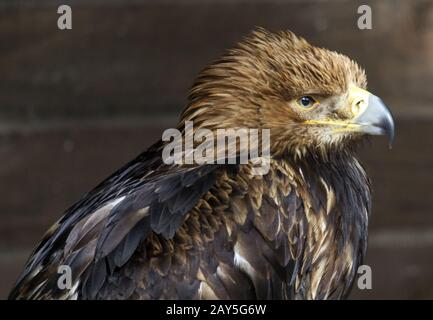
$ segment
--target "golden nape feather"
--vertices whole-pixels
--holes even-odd
[[[252,157],[245,163],[219,161],[215,163],[166,163],[162,154],[168,142],[163,139],[109,177],[65,212],[63,216],[47,233],[33,252],[10,295],[9,299],[340,299],[348,295],[366,251],[368,220],[371,204],[369,180],[356,155],[357,145],[368,135],[386,134],[392,142],[394,126],[391,114],[381,100],[366,90],[367,81],[364,70],[346,56],[314,46],[290,32],[271,33],[263,29],[258,29],[200,73],[192,89],[178,125],[184,139],[204,128],[209,136],[221,129],[243,129],[270,130],[268,169],[264,174],[256,174]],[[71,285],[66,288],[58,285],[60,266],[67,266],[71,271]],[[244,150],[236,141],[236,160]],[[189,121],[195,125],[191,131],[185,129]]]

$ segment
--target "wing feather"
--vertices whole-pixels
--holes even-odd
[[[10,295],[10,299],[37,298],[66,298],[65,293],[57,287],[57,281],[51,281],[58,278],[57,267],[64,264],[71,267],[74,281],[79,282],[82,298],[94,298],[115,269],[123,266],[131,257],[142,242],[146,240],[151,231],[171,239],[184,220],[185,214],[195,206],[199,200],[210,188],[215,180],[215,172],[219,166],[188,167],[168,166],[162,162],[157,147],[153,147],[148,151],[142,154],[103,182],[67,211],[44,238],[32,254]],[[166,260],[158,268],[165,273],[170,263]]]

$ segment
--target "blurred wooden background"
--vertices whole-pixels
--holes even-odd
[[[290,29],[316,44],[347,54],[367,69],[370,90],[380,96],[391,107],[396,119],[396,143],[391,151],[382,138],[375,139],[361,151],[374,183],[374,212],[371,222],[369,251],[366,263],[371,266],[373,273],[373,290],[354,290],[351,298],[359,299],[433,298],[433,1],[429,0],[385,0],[375,1],[323,0],[315,1],[251,0],[184,0],[141,1],[101,0],[73,1],[25,0],[0,0],[0,298],[6,297],[32,248],[46,230],[74,201],[121,165],[143,150],[161,135],[162,130],[175,125],[177,117],[185,102],[188,89],[197,73],[256,26],[262,26],[271,30]],[[73,29],[68,31],[57,30],[57,6],[68,3],[73,9]],[[368,3],[373,9],[373,30],[357,29],[357,7]]]

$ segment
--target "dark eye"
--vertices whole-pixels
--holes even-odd
[[[306,108],[310,108],[316,104],[316,100],[310,96],[304,96],[300,98],[299,98],[297,102],[301,107]]]

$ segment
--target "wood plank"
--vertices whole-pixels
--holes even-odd
[[[105,115],[144,115],[157,113],[174,114],[185,104],[186,94],[197,72],[235,43],[256,26],[263,26],[272,30],[291,29],[316,44],[346,53],[361,63],[367,69],[371,89],[392,105],[396,113],[409,114],[429,110],[433,100],[432,82],[433,62],[431,58],[433,51],[433,2],[421,0],[411,1],[397,0],[367,1],[373,8],[373,30],[357,30],[357,2],[332,0],[318,2],[306,1],[277,1],[191,2],[133,3],[121,6],[117,1],[105,5],[103,1],[79,2],[73,6],[73,30],[61,31],[56,28],[57,15],[55,1],[38,6],[25,6],[20,4],[3,7],[0,11],[0,119],[38,119],[62,117],[97,117]]]

